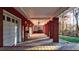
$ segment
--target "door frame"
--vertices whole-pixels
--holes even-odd
[[[5,17],[8,16],[12,19],[16,19],[18,22],[18,26],[19,30],[17,34],[19,34],[19,37],[17,36],[19,40],[18,44],[19,43],[21,43],[22,42],[21,37],[21,19],[16,16],[5,10],[3,10],[3,15],[5,15]],[[15,43],[15,45],[16,45],[16,44]]]

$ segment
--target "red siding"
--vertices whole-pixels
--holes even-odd
[[[3,16],[3,11],[1,7],[0,10],[0,47],[4,46],[3,45],[3,19],[2,14]]]
[[[15,9],[12,7],[3,7],[3,9],[7,11],[20,18],[24,20],[26,20],[26,18]]]

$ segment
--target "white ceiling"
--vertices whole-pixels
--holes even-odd
[[[18,10],[24,17],[28,18],[29,20],[32,21],[32,23],[34,23],[35,25],[38,25],[38,20],[40,20],[40,25],[43,25],[48,22],[52,17],[55,16],[59,14],[59,12],[62,12],[65,8],[62,9],[62,8],[59,7],[15,7],[16,10]],[[60,10],[61,9],[61,10]],[[36,18],[36,19],[35,19]]]

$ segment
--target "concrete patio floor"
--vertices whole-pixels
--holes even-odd
[[[12,50],[16,50],[14,51],[19,50],[28,50],[26,51],[31,50],[35,50],[33,51],[38,50],[79,50],[79,43],[73,43],[65,41],[61,39],[60,38],[59,43],[55,43],[54,44],[53,39],[51,39],[44,34],[34,34],[28,39],[30,40],[17,44],[16,46],[10,47],[4,47],[0,48],[0,50],[8,50],[6,51]]]

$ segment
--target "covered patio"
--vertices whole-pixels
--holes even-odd
[[[0,50],[79,50],[79,43],[75,43],[79,40],[78,38],[74,38],[72,39],[71,36],[74,37],[78,37],[79,27],[78,14],[78,10],[79,8],[73,7],[75,8],[69,7],[1,7],[0,10],[0,20],[1,18],[0,23]],[[77,9],[76,12],[71,12],[76,9]],[[72,40],[74,39],[76,40],[74,41]],[[71,39],[68,39],[69,38]]]

